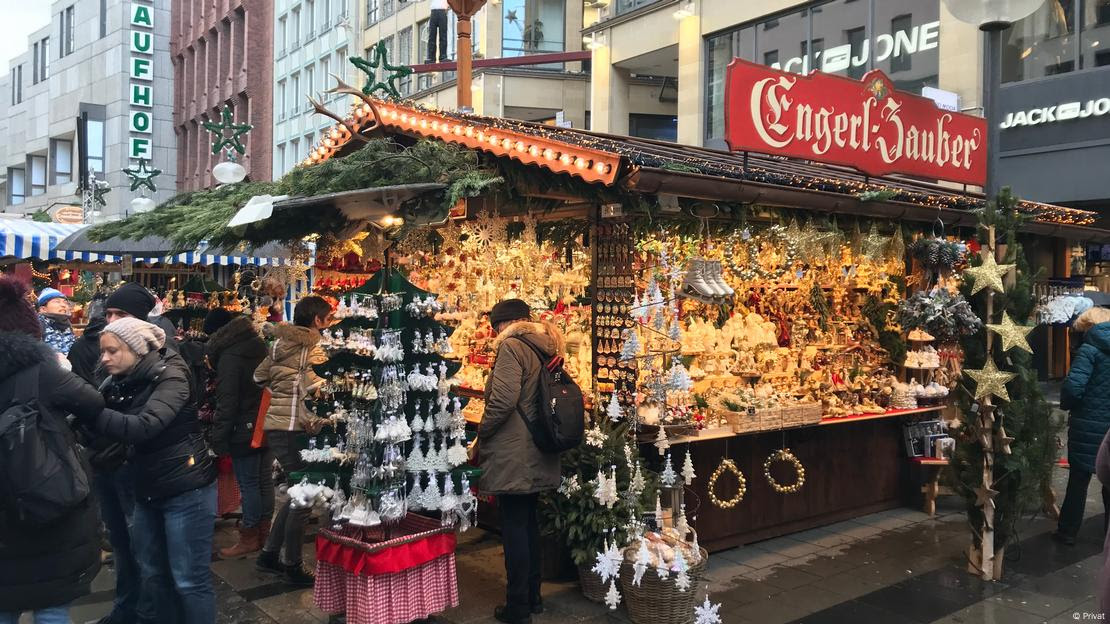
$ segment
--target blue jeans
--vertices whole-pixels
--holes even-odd
[[[131,548],[131,537],[135,505],[134,482],[130,464],[126,464],[110,472],[99,471],[94,474],[93,485],[100,508],[102,519],[109,532],[109,540],[113,549],[113,557],[116,580],[113,614],[124,621],[134,621],[140,598],[140,579],[137,562]],[[148,608],[144,608],[149,613],[153,612]]]
[[[143,591],[146,600],[148,593],[160,612],[151,621],[141,617],[139,621],[161,624],[178,621],[184,624],[213,624],[216,616],[215,601],[210,569],[212,542],[217,505],[216,483],[166,499],[147,502],[139,500],[136,505],[133,536],[134,550],[144,580]]]
[[[267,447],[258,452],[239,457],[232,457],[232,463],[240,493],[242,509],[242,527],[249,529],[257,527],[262,519],[270,520],[273,514],[275,502],[274,485],[272,475],[273,453]]]
[[[69,606],[61,606],[33,611],[33,624],[71,624],[72,621],[69,616]],[[20,613],[0,613],[0,624],[18,624],[20,617]]]

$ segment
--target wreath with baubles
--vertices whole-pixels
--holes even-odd
[[[752,281],[759,279],[766,281],[777,281],[796,264],[798,252],[797,241],[788,236],[786,228],[780,225],[773,225],[758,235],[754,235],[747,229],[733,232],[729,237],[725,252],[725,259],[732,273],[742,281]],[[764,241],[783,250],[784,260],[771,270],[763,267],[760,261],[761,248]],[[741,267],[736,260],[736,250],[739,246],[745,249],[747,264]]]

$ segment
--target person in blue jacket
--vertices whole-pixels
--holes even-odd
[[[1110,310],[1103,308],[1092,308],[1077,318],[1074,328],[1087,333],[1073,360],[1071,368],[1062,386],[1060,407],[1070,411],[1068,434],[1068,455],[1070,470],[1066,492],[1054,538],[1058,541],[1070,545],[1074,544],[1083,519],[1089,483],[1095,470],[1096,457],[1101,443],[1110,428]],[[1110,488],[1102,484],[1101,491],[1104,506],[1103,529],[1104,537],[1110,516]]]

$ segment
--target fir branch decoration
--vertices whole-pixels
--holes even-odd
[[[892,189],[884,188],[883,189],[863,191],[856,194],[856,197],[862,202],[884,201],[888,201],[898,196],[898,192]]]
[[[983,323],[973,310],[965,297],[960,294],[954,295],[942,288],[918,292],[899,304],[898,323],[907,330],[917,328],[924,330],[942,342],[976,334],[982,329]]]

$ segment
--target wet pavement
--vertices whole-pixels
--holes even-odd
[[[722,603],[721,616],[725,624],[828,623],[927,623],[962,624],[1090,621],[1096,610],[1096,577],[1102,562],[1101,504],[1096,481],[1089,492],[1085,523],[1076,546],[1061,546],[1049,538],[1055,523],[1044,516],[1021,522],[1018,543],[1007,550],[1003,581],[987,583],[967,574],[965,555],[970,538],[959,498],[940,497],[935,519],[913,509],[891,510],[711,555],[705,577],[697,582],[699,597],[707,588],[713,601]],[[220,624],[312,624],[329,622],[329,617],[314,607],[311,590],[290,587],[274,576],[255,572],[252,559],[214,562]],[[460,536],[457,560],[461,606],[433,619],[444,624],[492,624],[492,608],[503,600],[504,573],[498,536],[475,528]],[[582,597],[575,583],[545,583],[546,614],[534,618],[534,622],[573,623],[629,622],[623,608],[613,612]],[[94,622],[111,607],[112,570],[106,566],[94,585],[94,593],[78,601],[72,610],[74,623]],[[232,523],[223,521],[216,537],[221,547],[233,541]],[[1061,468],[1056,476],[1056,491],[1063,493],[1067,470]],[[306,538],[305,557],[312,560],[312,537]]]

